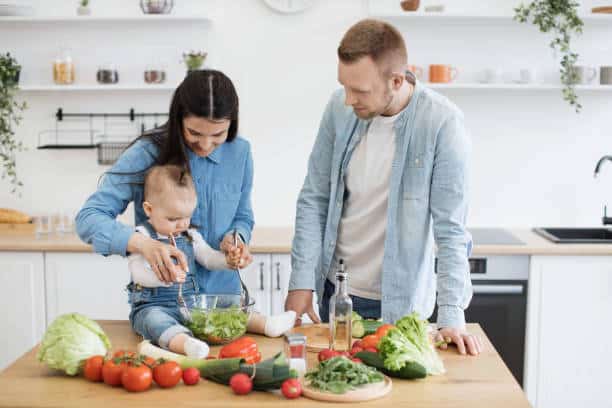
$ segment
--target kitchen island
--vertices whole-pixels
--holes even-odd
[[[37,345],[0,374],[0,407],[85,407],[89,408],[128,407],[161,407],[168,408],[191,407],[240,407],[285,406],[290,402],[282,396],[267,392],[253,392],[246,396],[235,396],[229,387],[204,380],[194,386],[179,385],[171,390],[155,387],[143,393],[130,393],[121,388],[114,388],[101,383],[91,383],[80,377],[70,377],[50,371],[36,360]],[[431,407],[467,407],[474,408],[530,407],[526,397],[479,326],[470,323],[467,330],[482,337],[484,349],[479,357],[460,356],[455,350],[439,351],[448,372],[444,375],[414,381],[394,379],[392,393],[381,399],[362,403],[358,406]],[[134,349],[139,339],[131,330],[127,321],[100,321],[101,325],[110,338],[114,349]],[[257,341],[264,358],[271,357],[283,348],[283,340],[254,336]],[[314,406],[322,403],[302,397],[289,403],[293,406]],[[308,353],[308,368],[316,366],[316,353]],[[219,347],[212,347],[213,356],[217,354]]]

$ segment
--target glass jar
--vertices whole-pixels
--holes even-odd
[[[159,65],[150,65],[145,68],[144,75],[144,79],[145,83],[150,84],[161,84],[165,82],[166,78],[166,73],[164,69]]]
[[[53,64],[53,77],[54,83],[62,85],[69,84],[73,84],[75,80],[75,66],[71,54],[70,50],[64,49],[61,53],[55,60]]]
[[[304,334],[287,334],[285,338],[285,354],[291,369],[295,369],[297,372],[299,377],[303,377],[307,370],[306,355],[306,337]]]
[[[116,67],[111,64],[105,64],[107,65],[100,66],[96,74],[96,78],[98,83],[103,84],[115,84],[119,82],[119,75]]]

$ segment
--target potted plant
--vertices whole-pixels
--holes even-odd
[[[20,103],[15,100],[15,94],[18,88],[18,84],[21,67],[11,55],[8,53],[4,55],[0,55],[0,164],[2,167],[2,179],[9,178],[12,187],[11,192],[16,192],[22,185],[17,176],[16,171],[16,153],[23,150],[23,144],[15,139],[15,134],[14,127],[20,123],[21,119],[21,113],[26,107],[26,103]]]
[[[79,6],[77,9],[77,14],[82,16],[85,15],[90,15],[91,13],[91,11],[89,7],[89,0],[80,0],[79,2]]]
[[[207,56],[207,52],[197,51],[191,51],[187,53],[183,53],[183,60],[189,72],[200,69],[202,66]]]
[[[556,53],[560,52],[561,56],[560,67],[560,77],[564,87],[562,91],[564,99],[579,112],[582,106],[578,101],[574,86],[577,80],[577,73],[573,68],[578,58],[578,54],[572,51],[570,45],[572,35],[582,34],[583,21],[578,16],[578,2],[571,0],[534,0],[526,5],[522,4],[514,9],[515,13],[514,19],[522,23],[531,22],[538,27],[541,32],[546,33],[552,32],[553,36],[550,46]]]

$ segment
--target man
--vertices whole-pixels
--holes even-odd
[[[402,36],[393,26],[377,20],[363,20],[349,29],[338,47],[338,79],[343,88],[333,94],[326,108],[309,162],[307,175],[298,199],[295,232],[292,253],[292,272],[285,309],[296,311],[299,325],[304,312],[315,322],[319,320],[313,308],[313,290],[317,291],[322,318],[327,322],[329,299],[333,293],[338,260],[343,259],[348,273],[349,293],[353,300],[354,310],[363,316],[392,322],[406,314],[416,310],[422,317],[431,317],[438,293],[438,338],[455,343],[460,353],[479,354],[481,347],[479,339],[466,332],[464,312],[472,296],[468,259],[472,244],[470,234],[466,231],[468,162],[470,143],[460,110],[446,98],[424,87],[407,70],[407,52]],[[434,271],[434,237],[437,248],[437,280]]]

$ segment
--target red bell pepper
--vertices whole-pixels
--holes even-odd
[[[249,337],[243,337],[222,347],[219,353],[219,358],[243,358],[247,364],[253,364],[261,361],[261,354],[258,350],[255,340]]]

